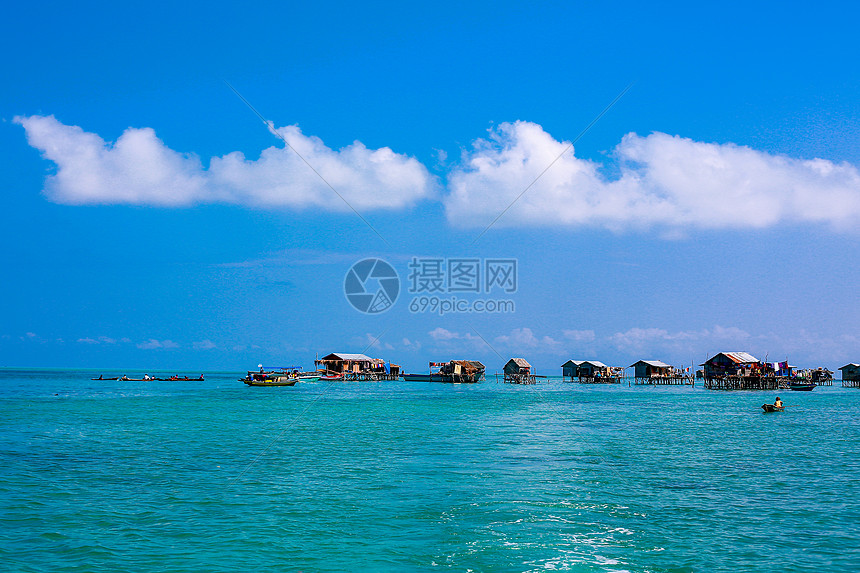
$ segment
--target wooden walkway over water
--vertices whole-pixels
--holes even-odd
[[[704,385],[706,389],[717,390],[776,390],[786,388],[790,379],[786,377],[764,376],[727,376],[723,377],[704,378]]]
[[[533,385],[537,383],[537,378],[547,378],[544,376],[539,376],[531,374],[519,373],[508,373],[503,375],[502,382],[510,384]],[[499,375],[497,372],[495,375],[497,383],[499,380]]]
[[[374,373],[344,373],[343,381],[391,381],[398,380],[401,376],[398,374]]]
[[[842,382],[842,387],[849,388],[860,388],[860,380],[846,380],[844,379],[840,382]]]
[[[596,376],[594,377],[563,377],[563,381],[567,381],[585,384],[620,384],[624,377],[616,376]]]
[[[694,380],[692,376],[669,377],[664,377],[632,378],[633,384],[638,385],[694,385]]]

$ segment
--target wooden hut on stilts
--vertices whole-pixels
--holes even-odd
[[[536,378],[532,373],[532,367],[524,358],[513,358],[508,361],[504,367],[504,382],[515,384],[536,384]]]
[[[842,380],[842,387],[860,388],[860,364],[850,363],[840,368]]]

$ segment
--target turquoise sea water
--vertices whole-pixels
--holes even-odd
[[[236,381],[240,373],[209,374],[205,382],[93,382],[91,371],[0,371],[0,569],[11,571],[572,571],[860,571],[860,390],[823,386],[810,393],[784,392],[787,412],[763,415],[759,405],[774,398],[773,392],[718,392],[686,387],[588,386],[552,380],[533,386],[403,383],[302,383],[292,388],[250,388]]]

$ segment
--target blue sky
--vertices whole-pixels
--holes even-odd
[[[315,354],[364,351],[421,372],[429,361],[476,357],[495,371],[511,356],[524,356],[548,375],[569,358],[593,358],[624,367],[643,357],[688,365],[720,350],[746,350],[759,357],[832,368],[860,360],[860,308],[857,304],[860,201],[860,88],[854,27],[859,11],[852,3],[794,5],[587,3],[435,3],[426,5],[329,3],[258,3],[245,7],[213,3],[18,5],[9,9],[9,28],[2,38],[0,135],[4,152],[0,305],[0,366],[58,366],[243,370],[262,362],[311,364]],[[408,264],[412,258],[515,258],[519,266],[514,312],[432,314],[409,311]],[[388,260],[401,276],[403,290],[391,310],[374,316],[356,312],[343,295],[343,279],[353,263],[368,256]],[[284,138],[370,224],[365,224],[280,138]],[[227,80],[273,124],[277,138],[227,86]],[[625,95],[569,149],[569,144],[627,86]],[[483,230],[527,187],[527,191],[481,236]]]

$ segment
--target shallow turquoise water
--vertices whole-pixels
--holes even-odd
[[[236,381],[237,374],[209,374],[206,382],[92,382],[88,371],[0,371],[0,569],[14,571],[356,571],[722,571],[860,571],[860,434],[858,424],[860,390],[824,386],[810,393],[785,392],[786,413],[763,415],[759,405],[774,398],[771,392],[716,392],[686,387],[587,386],[553,380],[532,387],[488,383],[467,386],[418,383],[304,383],[292,388],[249,388]]]

